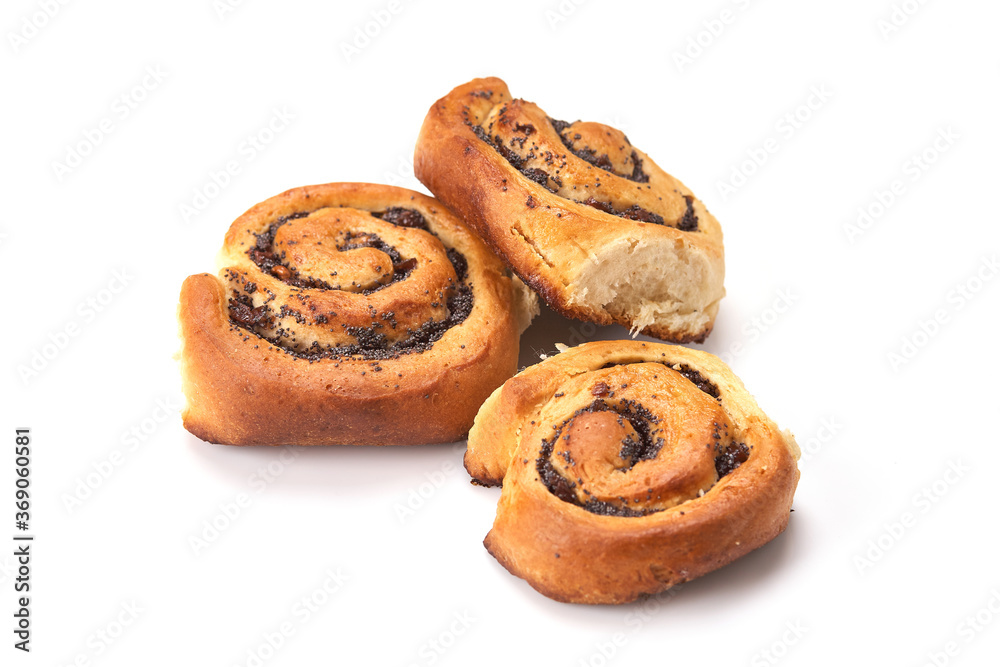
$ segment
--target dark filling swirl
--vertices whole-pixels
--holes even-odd
[[[300,323],[305,323],[305,317],[291,305],[282,305],[278,310],[272,305],[275,295],[271,294],[266,303],[254,306],[251,296],[259,287],[235,269],[227,270],[227,278],[243,286],[244,293],[234,290],[228,302],[230,324],[245,332],[245,341],[255,336],[293,356],[310,361],[360,359],[374,361],[391,359],[428,350],[449,330],[465,321],[473,309],[473,292],[468,280],[468,263],[464,255],[454,248],[447,248],[446,254],[459,282],[446,299],[447,315],[443,320],[431,320],[407,331],[407,335],[390,342],[384,331],[387,326],[396,329],[395,315],[391,312],[384,313],[368,327],[346,327],[346,332],[357,341],[346,345],[324,345],[316,341],[303,350],[288,343],[292,335],[287,329],[274,325],[285,317],[291,317]],[[292,296],[302,305],[308,304],[310,296],[306,290],[335,290],[339,288],[323,280],[301,275],[285,263],[285,252],[275,252],[274,241],[277,230],[289,221],[308,216],[313,211],[299,211],[279,218],[264,231],[256,235],[255,243],[247,252],[249,259],[264,272],[299,290]],[[404,259],[396,249],[372,233],[347,234],[336,248],[341,251],[371,246],[387,254],[393,263],[394,273],[391,282],[360,291],[365,296],[407,278],[417,264],[416,258]],[[398,207],[391,207],[383,211],[370,214],[399,227],[420,229],[433,234],[420,211]],[[327,323],[326,315],[315,316],[316,323]]]
[[[584,479],[569,479],[553,465],[554,456],[562,456],[569,466],[575,465],[568,450],[555,453],[556,445],[573,422],[582,415],[600,412],[614,412],[620,424],[628,423],[631,427],[630,433],[622,439],[618,455],[624,464],[616,467],[613,474],[627,473],[640,461],[655,459],[660,454],[665,440],[656,433],[661,420],[638,401],[624,398],[615,399],[615,391],[604,381],[595,383],[590,392],[595,398],[589,405],[576,411],[561,423],[553,425],[552,435],[543,441],[534,465],[540,480],[550,492],[561,500],[578,506],[595,514],[626,517],[638,517],[664,511],[664,508],[650,508],[635,504],[629,507],[629,501],[623,496],[613,502],[596,498],[584,487]],[[720,480],[749,459],[750,449],[745,443],[730,440],[729,427],[715,422],[711,436],[712,440],[706,445],[712,452],[716,474]],[[680,375],[700,391],[717,400],[721,397],[718,386],[698,371],[686,365],[660,361],[666,366]],[[636,361],[606,364],[603,368],[646,362]]]
[[[531,149],[524,158],[512,148],[516,146],[523,150],[529,137],[537,131],[533,125],[517,123],[513,126],[514,136],[507,145],[499,134],[493,135],[486,129],[470,120],[467,114],[465,121],[479,139],[488,144],[524,177],[556,194],[563,185],[563,180],[556,174],[536,166],[528,166],[526,162],[538,156]],[[588,146],[576,146],[582,138],[580,133],[570,134],[571,123],[551,118],[547,118],[566,149],[581,160],[616,176],[641,184],[649,183],[649,174],[644,171],[642,160],[633,148],[630,158],[633,170],[627,174],[617,171],[607,153],[601,153]],[[602,201],[591,196],[581,201],[560,195],[569,200],[595,208],[601,211],[627,220],[662,225],[668,225],[663,216],[635,204],[624,208],[617,208],[610,202]],[[698,231],[698,218],[693,206],[694,200],[691,195],[683,195],[687,209],[673,225],[679,231],[692,232]],[[506,105],[500,115],[507,109]],[[551,155],[547,159],[551,163]]]

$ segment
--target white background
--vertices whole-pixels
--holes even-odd
[[[892,1],[655,3],[406,1],[366,45],[357,35],[388,0],[342,3],[248,1],[221,16],[212,2],[71,2],[46,19],[34,1],[12,0],[2,10],[2,264],[6,288],[2,475],[0,539],[13,534],[13,428],[33,428],[33,653],[12,650],[12,548],[1,548],[3,664],[253,665],[252,651],[270,665],[590,664],[763,665],[925,664],[994,665],[1000,646],[1000,584],[996,498],[998,281],[989,263],[1000,247],[996,206],[1000,5],[983,1],[908,3],[889,33]],[[457,446],[293,450],[291,463],[279,464],[281,450],[228,448],[200,443],[180,426],[175,305],[183,277],[211,269],[229,223],[252,204],[294,186],[344,179],[418,187],[408,163],[427,107],[457,84],[495,74],[556,118],[611,122],[702,198],[725,228],[728,294],[705,349],[725,356],[771,416],[808,450],[788,532],[766,547],[651,604],[595,608],[552,603],[503,570],[482,547],[500,491],[470,486]],[[523,364],[560,342],[625,337],[623,328],[594,329],[547,314],[523,340]],[[197,554],[190,541],[243,494],[248,506]],[[276,108],[295,116],[252,160],[240,145],[266,127]],[[223,188],[209,186],[230,159],[241,168]],[[294,631],[275,652],[264,641],[285,623]],[[318,593],[329,571],[347,578],[335,593]],[[81,142],[87,155],[68,172],[58,167]],[[294,605],[313,595],[324,602],[306,617]],[[203,209],[185,219],[181,208],[207,192]],[[852,236],[860,207],[879,214]],[[878,201],[897,179],[900,193],[881,211]],[[254,474],[270,465],[282,473],[265,485]],[[760,167],[745,161],[768,145],[774,149]],[[112,130],[87,149],[103,118]],[[420,507],[402,519],[398,510],[422,495]]]

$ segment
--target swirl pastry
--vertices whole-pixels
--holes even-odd
[[[180,296],[181,361],[188,404],[183,416],[186,429],[206,441],[237,445],[413,444],[455,441],[465,436],[482,401],[517,369],[519,327],[526,326],[531,303],[519,299],[516,286],[498,259],[450,212],[430,197],[396,187],[355,183],[340,183],[292,189],[253,207],[234,222],[225,237],[219,278],[206,273],[186,278]]]
[[[797,482],[799,449],[790,433],[782,433],[761,411],[734,373],[714,355],[681,347],[634,341],[601,342],[574,347],[519,373],[492,394],[480,410],[469,436],[465,467],[480,484],[504,484],[495,522],[485,541],[486,548],[506,568],[545,595],[560,601],[584,603],[623,603],[661,591],[714,570],[767,543],[786,528]]]
[[[616,323],[655,337],[676,342],[701,342],[710,333],[724,290],[723,238],[718,222],[682,183],[665,172],[618,130],[598,123],[555,121],[533,103],[512,97],[505,83],[497,78],[484,78],[460,86],[431,106],[420,133],[415,154],[415,174],[436,196],[471,225],[501,258],[559,314],[602,324]]]

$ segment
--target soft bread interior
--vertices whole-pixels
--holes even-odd
[[[583,262],[568,288],[571,304],[591,308],[630,322],[633,335],[651,325],[662,326],[679,333],[695,333],[703,331],[714,320],[720,300],[724,294],[722,262],[712,263],[702,251],[693,251],[681,241],[673,243],[647,243],[641,240],[625,238],[607,245],[591,253],[590,261]]]
[[[513,289],[512,301],[512,305],[515,317],[518,324],[519,333],[523,333],[527,329],[531,322],[540,312],[538,297],[518,276],[512,274],[512,285]]]

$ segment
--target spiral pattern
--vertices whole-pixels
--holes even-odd
[[[634,147],[622,131],[600,123],[578,121],[570,123],[548,117],[536,104],[520,99],[510,99],[508,90],[500,89],[489,95],[481,95],[471,104],[463,108],[463,120],[480,139],[491,146],[525,177],[564,199],[622,219],[667,226],[686,232],[698,232],[699,216],[695,209],[693,195],[681,191],[682,185],[662,170],[650,169],[651,161],[642,151]],[[616,182],[619,187],[607,187]]]
[[[232,224],[225,238],[219,278],[205,274],[189,277],[181,294],[182,366],[188,403],[184,424],[202,439],[229,444],[418,444],[462,439],[483,399],[516,370],[519,327],[527,325],[528,314],[519,310],[515,285],[501,264],[455,216],[433,199],[408,190],[379,185],[341,183],[295,189],[256,205]]]
[[[621,131],[599,123],[555,120],[533,103],[513,97],[502,80],[487,77],[461,85],[433,105],[425,118],[415,153],[415,174],[437,197],[464,218],[511,268],[560,314],[603,324],[619,324],[665,340],[679,342],[702,341],[710,332],[725,288],[721,225],[685,185],[662,169]]]
[[[649,369],[642,363],[615,366],[568,379],[551,405],[539,412],[536,424],[541,431],[551,422],[555,427],[551,435],[527,433],[527,438],[540,437],[542,444],[535,464],[542,481],[551,493],[592,513],[619,516],[642,516],[673,507],[704,494],[722,477],[748,458],[747,445],[733,441],[729,420],[719,404],[698,388],[676,368],[656,363]]]
[[[467,260],[461,252],[444,244],[418,209],[396,206],[377,209],[313,204],[309,201],[307,210],[296,210],[277,217],[251,216],[235,224],[226,241],[224,278],[230,291],[229,312],[235,326],[246,328],[276,346],[308,359],[362,357],[366,359],[384,359],[424,350],[452,327],[466,319],[474,303],[467,281]]]
[[[706,573],[765,543],[784,529],[798,476],[795,460],[798,450],[790,435],[783,434],[761,413],[739,381],[716,357],[690,349],[628,341],[590,343],[568,350],[517,375],[494,393],[482,408],[470,436],[465,467],[482,484],[504,483],[497,518],[485,544],[504,566],[552,598],[576,602],[624,602]]]

